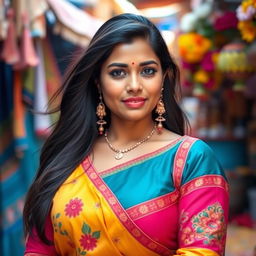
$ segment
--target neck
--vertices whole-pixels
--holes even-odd
[[[150,119],[146,121],[145,120],[141,121],[131,122],[129,121],[123,122],[112,121],[111,125],[108,131],[108,137],[110,141],[114,142],[116,146],[121,146],[126,145],[133,142],[136,142],[147,136],[152,130],[154,126],[154,123],[152,119]]]

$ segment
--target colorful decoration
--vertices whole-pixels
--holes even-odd
[[[211,92],[218,87],[219,80],[219,73],[221,72],[216,71],[216,57],[218,54],[215,43],[215,35],[214,20],[217,15],[213,15],[214,7],[212,0],[203,2],[204,3],[192,5],[192,12],[184,15],[181,20],[181,29],[182,33],[178,39],[178,45],[183,71],[183,79],[182,83],[185,87],[184,88],[188,93],[193,95],[202,100],[207,100]]]
[[[256,37],[256,25],[255,21],[256,15],[256,0],[243,0],[241,4],[237,9],[237,17],[239,21],[238,26],[238,28],[240,31],[243,39],[248,42],[252,42]]]
[[[180,55],[185,62],[192,63],[197,63],[201,61],[206,52],[210,49],[211,45],[211,41],[208,39],[199,34],[195,33],[187,33],[180,35],[178,39],[178,43]]]
[[[209,27],[207,26],[208,22],[208,20],[207,22],[209,16],[212,12],[213,8],[213,2],[211,1],[205,1],[205,2],[192,6],[193,11],[188,13],[183,16],[181,20],[181,24],[180,24],[182,32],[186,33],[190,32],[194,32],[198,30],[200,27],[201,32],[203,32],[202,35],[204,35],[204,33],[202,30],[202,24],[204,28]]]
[[[218,80],[217,78],[216,63],[218,52],[217,50],[211,50],[212,46],[212,42],[207,38],[199,34],[195,33],[187,33],[181,35],[178,40],[180,55],[182,59],[183,75],[183,85],[187,87],[191,87],[193,95],[203,100],[208,99],[209,92],[216,88]]]
[[[236,16],[236,13],[232,11],[226,11],[221,15],[217,17],[214,23],[214,29],[217,31],[223,31],[229,29],[237,29],[238,20]]]
[[[219,55],[218,60],[218,69],[224,73],[227,77],[235,81],[234,87],[233,85],[234,90],[243,90],[244,88],[244,81],[253,70],[253,68],[249,63],[247,57],[245,46],[245,44],[241,43],[230,43],[223,47]]]
[[[1,54],[1,58],[7,63],[11,65],[19,61],[20,60],[20,56],[16,39],[16,32],[14,20],[14,10],[10,8],[7,13],[8,23],[7,36],[3,44],[2,52]]]
[[[221,79],[220,74],[216,69],[216,64],[218,53],[217,51],[208,51],[200,63],[199,67],[194,71],[192,76],[194,84],[194,87],[193,94],[198,97],[202,99],[208,99],[209,95],[209,91],[210,92],[217,88],[220,80]]]
[[[199,121],[197,125],[197,132],[199,136],[214,138],[226,136],[240,138],[245,136],[245,113],[242,101],[246,92],[248,91],[248,80],[250,80],[250,89],[254,91],[255,83],[250,77],[256,69],[256,0],[243,0],[237,12],[228,10],[214,10],[215,5],[211,5],[214,1],[193,1],[192,12],[183,16],[181,20],[181,33],[178,39],[178,44],[182,69],[182,82],[184,94],[188,96],[195,96],[199,101]],[[243,38],[248,43],[241,43],[241,33]],[[201,9],[202,3],[207,5]],[[223,78],[228,78],[224,82]]]

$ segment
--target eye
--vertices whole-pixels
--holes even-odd
[[[114,69],[116,70],[112,70],[109,74],[114,78],[121,78],[125,76],[126,74],[126,72],[124,70],[120,69]]]
[[[147,76],[152,76],[153,75],[158,71],[154,68],[144,68],[141,73],[143,74],[141,75]]]

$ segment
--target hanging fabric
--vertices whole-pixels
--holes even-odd
[[[7,35],[7,36],[3,44],[3,49],[1,55],[1,57],[6,63],[11,65],[16,63],[20,60],[20,56],[18,48],[17,41],[16,30],[14,22],[14,16],[15,14],[13,9],[11,8],[10,8],[7,13],[8,24]]]
[[[47,110],[48,99],[45,75],[44,60],[43,52],[41,43],[40,39],[36,40],[36,50],[40,60],[38,66],[36,67],[35,80],[34,110],[37,112],[45,113]],[[41,137],[48,136],[50,131],[49,130],[51,123],[49,115],[41,114],[35,114],[34,123],[35,129],[35,133],[39,136]]]
[[[90,40],[99,27],[101,26],[103,22],[86,13],[86,12],[80,9],[68,2],[64,0],[47,0],[48,3],[51,9],[55,14],[57,19],[56,23],[54,27],[54,32],[60,35],[67,40],[73,43],[83,47],[87,46]],[[83,24],[83,26],[79,26],[76,24]]]

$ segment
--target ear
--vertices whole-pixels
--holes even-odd
[[[96,80],[94,81],[96,85],[99,92],[101,92],[101,87],[99,82],[98,79],[94,79]]]

